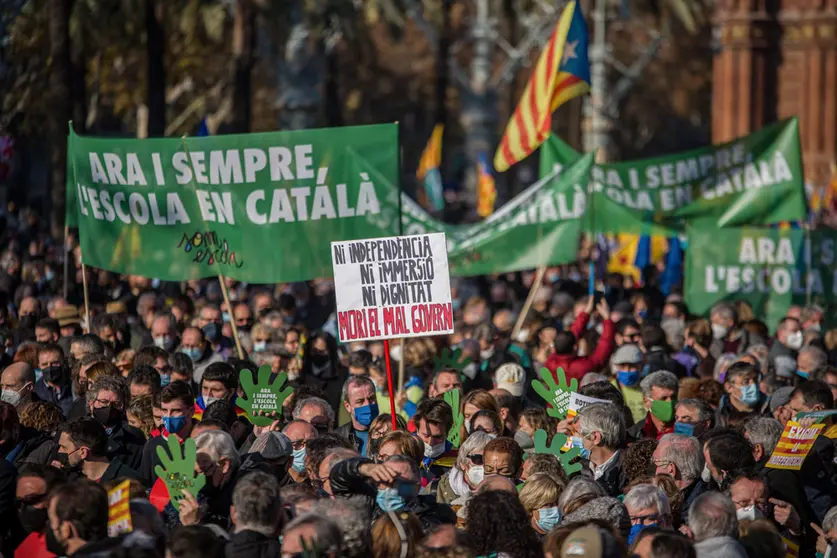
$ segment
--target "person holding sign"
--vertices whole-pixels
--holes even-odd
[[[658,440],[666,434],[674,432],[674,406],[676,402],[679,388],[679,381],[673,373],[665,371],[658,371],[652,373],[642,380],[640,385],[643,397],[646,416],[628,430],[629,437],[635,440],[652,439]]]
[[[622,452],[627,436],[623,413],[617,405],[606,403],[593,403],[580,409],[574,424],[582,440],[581,456],[586,459],[595,480],[600,483],[610,496],[615,497],[621,495],[628,481],[622,466]]]

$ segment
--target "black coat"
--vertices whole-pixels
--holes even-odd
[[[334,433],[348,440],[353,446],[356,451],[360,453],[363,443],[361,439],[356,434],[352,423],[351,421],[346,424],[334,430]]]
[[[248,530],[244,530],[233,534],[231,540],[225,545],[225,558],[276,558],[281,556],[281,545],[275,537],[271,538],[257,532]]]
[[[629,482],[624,470],[623,461],[624,451],[620,451],[616,458],[615,464],[614,462],[597,481],[605,490],[608,496],[616,498],[623,495],[623,489]]]
[[[0,554],[7,556],[12,556],[14,550],[22,541],[25,534],[19,520],[16,504],[16,486],[18,471],[11,463],[0,457]]]
[[[653,347],[643,356],[643,365],[641,371],[641,377],[645,377],[651,373],[662,370],[671,372],[679,378],[683,378],[687,376],[687,371],[685,367],[671,356],[664,348],[658,347]]]
[[[107,453],[107,457],[112,460],[118,458],[127,466],[135,471],[139,471],[141,467],[143,454],[143,449],[146,443],[145,438],[141,431],[124,422],[115,426],[108,438]]]

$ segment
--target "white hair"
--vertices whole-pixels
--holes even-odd
[[[292,415],[294,419],[299,419],[304,407],[309,404],[315,404],[322,408],[323,412],[328,419],[330,424],[334,422],[334,411],[328,402],[321,398],[317,397],[308,397],[296,403]]]
[[[199,453],[205,453],[216,462],[222,458],[226,459],[231,463],[231,467],[233,471],[238,469],[241,461],[233,439],[229,433],[219,430],[211,430],[200,433],[195,439],[196,448]]]
[[[596,497],[602,497],[607,496],[602,486],[597,482],[588,478],[579,476],[574,478],[569,482],[559,498],[558,506],[562,512],[567,504],[583,496],[592,495]]]
[[[581,434],[586,437],[595,432],[600,432],[602,437],[602,446],[612,449],[619,448],[624,442],[627,435],[627,430],[624,420],[624,413],[613,403],[595,403],[586,406],[578,412],[578,418]]]
[[[716,492],[706,492],[698,497],[689,508],[688,525],[693,534],[695,542],[699,542],[712,538],[726,536],[736,538],[738,533],[738,523],[735,506],[729,496]]]
[[[695,437],[672,433],[662,437],[659,444],[662,460],[670,462],[676,466],[682,480],[686,482],[691,482],[699,478],[703,470],[705,462],[701,444]]]
[[[464,472],[468,462],[468,455],[472,454],[476,452],[482,453],[482,452],[487,444],[492,438],[488,433],[480,430],[470,434],[466,440],[459,449],[456,461],[456,467]]]
[[[627,508],[635,510],[639,509],[652,508],[656,510],[658,515],[662,517],[671,516],[670,504],[667,496],[661,489],[654,485],[648,484],[640,484],[633,487],[625,497],[624,504]]]
[[[668,371],[661,370],[652,373],[647,376],[641,381],[640,386],[643,396],[650,397],[651,391],[653,387],[660,387],[666,389],[673,390],[675,397],[679,389],[679,382],[676,375]]]

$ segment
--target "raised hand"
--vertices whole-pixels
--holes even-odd
[[[264,427],[269,426],[274,422],[277,413],[281,413],[284,401],[293,393],[293,388],[289,386],[283,388],[287,378],[286,372],[281,372],[271,384],[270,380],[273,375],[270,365],[263,365],[258,370],[257,375],[248,370],[243,371],[240,377],[240,382],[246,397],[240,397],[236,400],[238,407],[245,411],[254,426]]]
[[[547,368],[541,368],[540,373],[541,380],[533,380],[532,385],[537,394],[546,401],[549,405],[546,410],[548,415],[561,420],[566,416],[569,407],[570,397],[571,393],[576,392],[578,387],[578,381],[574,377],[568,385],[563,369],[559,368],[556,371],[558,381],[557,384],[551,373]]]
[[[167,442],[167,449],[162,446],[157,447],[156,451],[161,464],[155,467],[155,472],[167,487],[170,499],[176,510],[180,511],[181,502],[185,499],[184,492],[196,497],[201,488],[205,485],[206,479],[204,473],[195,473],[196,455],[196,445],[193,439],[187,438],[181,447],[176,435],[169,435]]]
[[[444,393],[442,398],[452,407],[454,421],[452,426],[448,433],[447,438],[451,443],[454,448],[459,448],[461,441],[461,428],[464,422],[464,416],[460,407],[460,393],[458,389],[454,389]]]

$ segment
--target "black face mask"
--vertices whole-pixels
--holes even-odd
[[[67,376],[66,369],[62,364],[58,366],[51,366],[43,369],[42,372],[43,376],[47,382],[54,384],[61,384]]]
[[[329,363],[329,356],[326,352],[325,354],[319,353],[312,354],[311,361],[313,365],[319,367],[323,367]]]
[[[66,550],[64,546],[57,538],[51,526],[48,526],[46,530],[46,547],[49,552],[51,552],[57,556],[63,556],[66,554]]]
[[[38,508],[32,505],[24,505],[19,508],[19,515],[21,523],[26,532],[40,532],[44,527],[48,518],[47,509],[45,508]]]
[[[19,327],[22,329],[30,330],[34,329],[37,322],[37,318],[35,314],[28,314],[22,317],[19,321]]]
[[[70,474],[79,472],[82,467],[82,461],[75,465],[71,465],[69,459],[69,454],[63,452],[59,452],[55,454],[55,460],[61,465],[61,469],[66,473]]]
[[[122,411],[111,406],[108,406],[100,408],[95,408],[92,413],[94,418],[106,428],[112,428],[121,422],[122,416]]]

